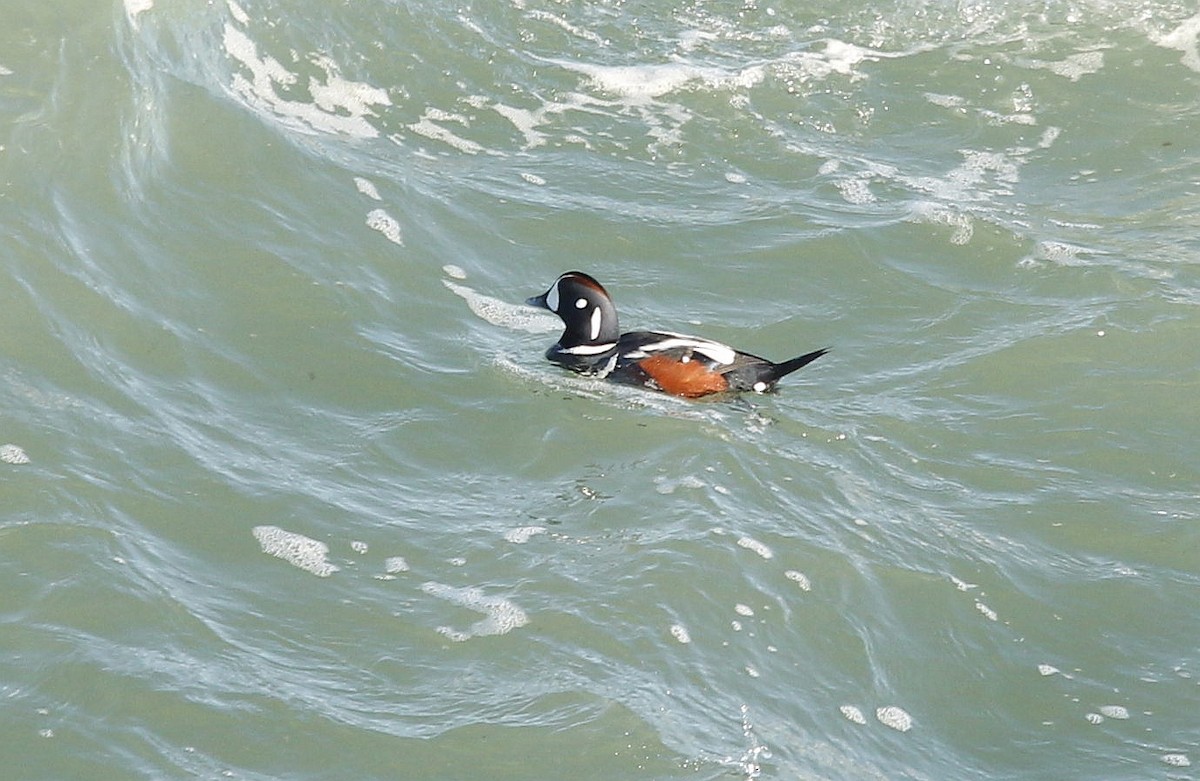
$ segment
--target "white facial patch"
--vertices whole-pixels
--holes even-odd
[[[556,282],[547,293],[546,298],[546,302],[547,308],[554,312],[558,311],[559,296],[558,283]]]
[[[753,384],[753,390],[758,393],[764,393],[768,385],[764,382],[760,381]]]
[[[600,307],[596,307],[593,311],[591,317],[591,339],[594,340],[598,338],[601,329],[603,312]]]
[[[575,305],[576,309],[585,309],[588,305],[588,299],[581,297],[576,300]]]

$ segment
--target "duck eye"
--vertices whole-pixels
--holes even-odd
[[[588,306],[588,302],[586,298],[581,298],[576,299],[575,305],[577,309],[583,309]]]

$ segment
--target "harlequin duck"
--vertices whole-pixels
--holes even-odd
[[[820,349],[778,364],[710,340],[669,332],[639,331],[620,334],[616,309],[606,290],[593,277],[575,270],[561,275],[545,293],[528,299],[527,304],[544,308],[556,313],[564,322],[565,330],[557,343],[547,350],[546,357],[551,361],[573,371],[622,383],[642,386],[674,395],[693,398],[730,391],[750,391],[760,393],[771,391],[780,379],[825,354],[828,349]]]

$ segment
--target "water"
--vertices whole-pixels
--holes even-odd
[[[0,293],[0,648],[0,753],[12,778],[451,778],[1192,779],[1200,762],[1200,624],[1193,606],[1200,586],[1200,307],[1200,16],[1186,3],[658,3],[152,2],[5,4],[0,32],[0,198],[4,267]],[[556,322],[519,304],[571,267],[593,272],[615,294],[624,326],[692,331],[779,359],[827,345],[834,350],[765,397],[690,403],[564,375],[541,359]]]

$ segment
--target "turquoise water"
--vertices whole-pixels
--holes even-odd
[[[1200,15],[1186,3],[582,3],[529,0],[466,4],[126,0],[122,3],[3,3],[0,37],[0,399],[0,754],[12,779],[609,779],[632,778],[1193,779],[1200,764],[1200,447]],[[566,375],[542,359],[558,321],[520,303],[572,267],[595,274],[615,296],[625,327],[690,331],[777,359],[833,347],[769,396],[692,403]]]

